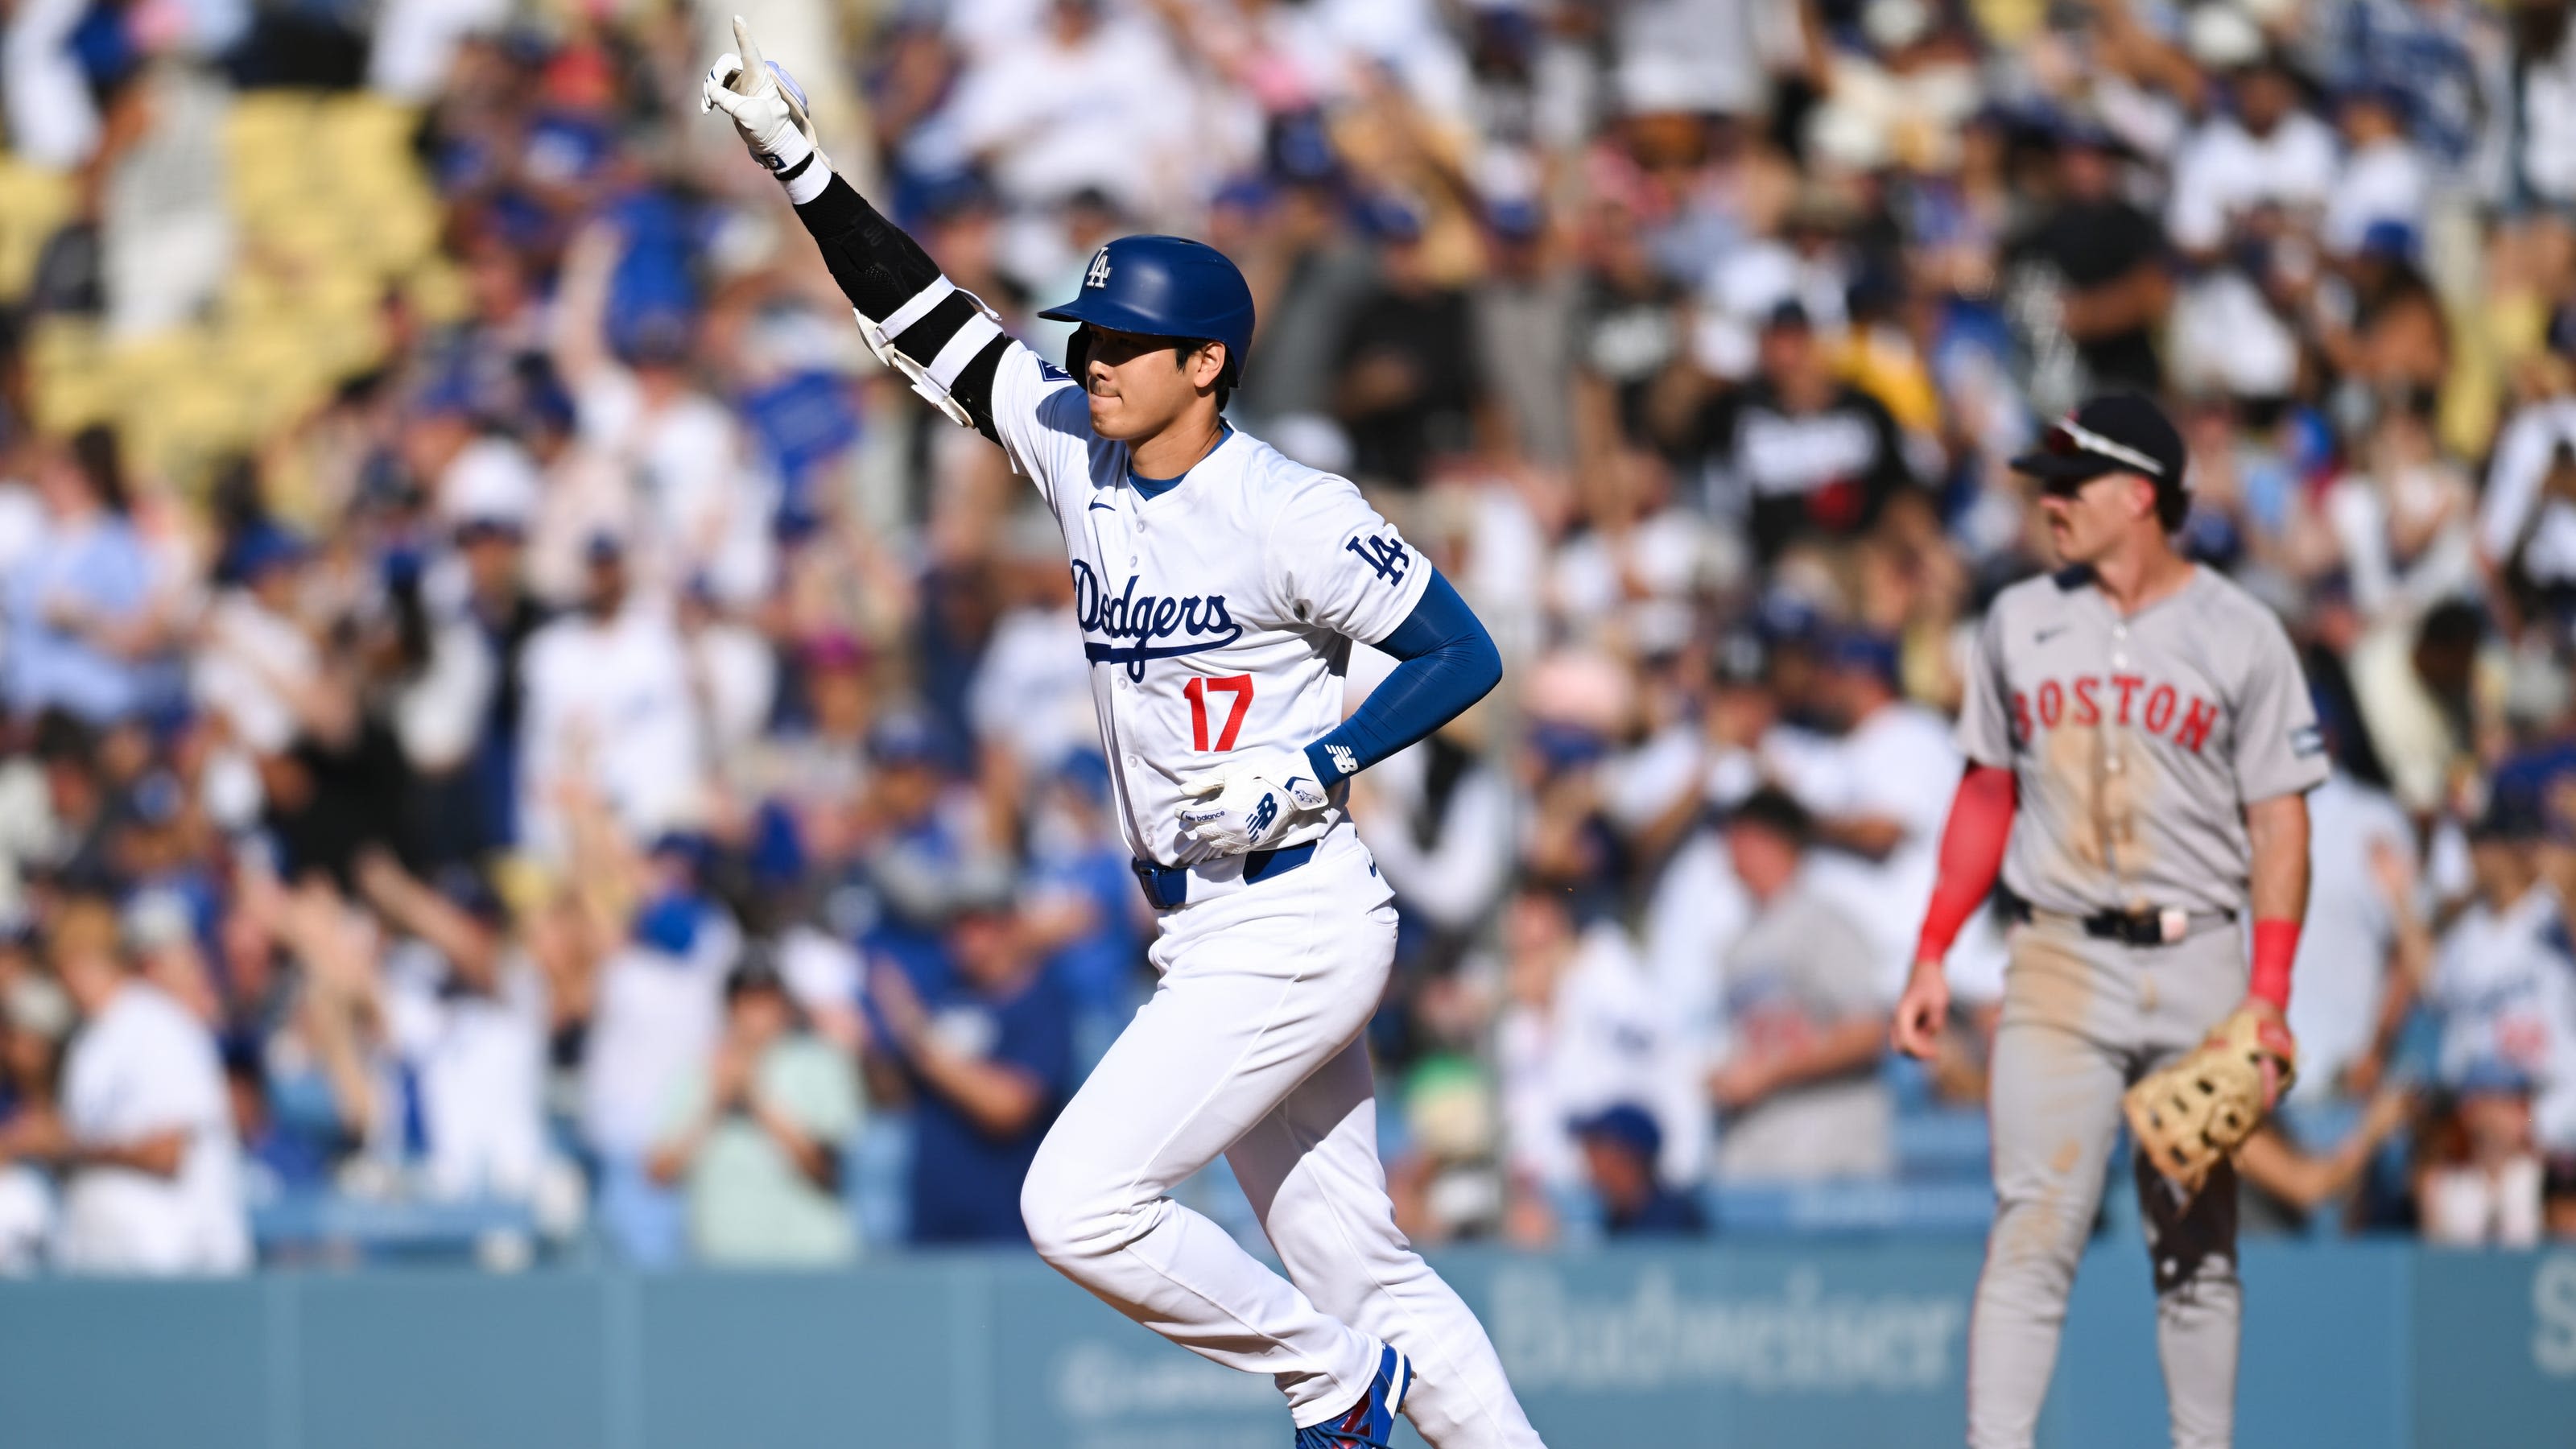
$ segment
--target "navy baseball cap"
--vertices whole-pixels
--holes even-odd
[[[1838,631],[1831,638],[1823,662],[1832,670],[1868,674],[1892,684],[1899,678],[1900,651],[1897,641],[1883,634],[1865,629],[1851,628]]]
[[[1645,1159],[1652,1160],[1659,1155],[1662,1135],[1660,1128],[1650,1113],[1634,1103],[1620,1101],[1592,1114],[1578,1117],[1568,1125],[1577,1138],[1599,1138],[1628,1149]]]
[[[2098,477],[2126,471],[2151,478],[2161,490],[2181,490],[2187,456],[2181,435],[2159,406],[2139,393],[2118,393],[2092,399],[2049,427],[2038,449],[2013,458],[2010,468],[2038,479],[2051,491],[2066,491]]]

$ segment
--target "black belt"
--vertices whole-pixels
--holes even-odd
[[[1996,894],[2008,919],[2027,924],[2040,917],[2074,922],[2091,938],[2116,941],[2133,946],[2156,946],[2173,944],[2206,929],[2235,922],[2236,912],[2231,910],[2191,912],[2175,908],[2150,908],[2131,911],[2104,911],[2080,917],[2036,910],[2029,902],[1999,887]]]
[[[1130,862],[1150,905],[1159,910],[1175,909],[1187,903],[1187,888],[1191,873],[1188,867],[1166,866],[1139,858]],[[1272,850],[1249,852],[1242,856],[1243,865],[1242,880],[1248,885],[1296,869],[1311,860],[1317,844],[1313,842]]]

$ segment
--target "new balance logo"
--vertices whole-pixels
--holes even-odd
[[[1275,794],[1265,794],[1248,819],[1246,827],[1246,834],[1256,839],[1263,834],[1279,813]]]
[[[1346,541],[1346,549],[1356,555],[1374,571],[1383,583],[1393,584],[1400,583],[1409,562],[1409,554],[1400,539],[1387,539],[1374,536],[1364,536]]]
[[[1111,269],[1106,246],[1096,252],[1085,273],[1084,284],[1086,288],[1105,288]]]
[[[1357,768],[1354,753],[1350,747],[1339,745],[1325,745],[1325,751],[1338,776],[1347,776],[1355,773]]]

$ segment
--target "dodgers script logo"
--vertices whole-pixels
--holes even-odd
[[[1118,597],[1110,597],[1088,563],[1076,559],[1072,564],[1078,625],[1084,633],[1086,657],[1092,662],[1124,665],[1131,680],[1141,682],[1146,661],[1184,656],[1233,644],[1242,636],[1243,628],[1232,620],[1223,595],[1168,597],[1137,593],[1139,578],[1131,575]],[[1187,642],[1164,644],[1156,642],[1174,639]]]

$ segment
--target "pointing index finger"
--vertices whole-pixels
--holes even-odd
[[[741,57],[742,69],[734,81],[734,89],[743,94],[754,94],[761,85],[772,83],[748,21],[737,14],[732,21],[736,52]]]

